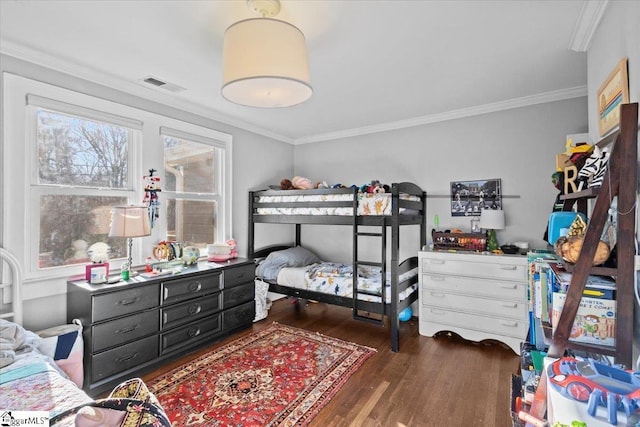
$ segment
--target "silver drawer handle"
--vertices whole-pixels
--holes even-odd
[[[439,276],[428,276],[430,280],[435,281],[445,281],[446,279],[445,277]]]
[[[431,296],[441,298],[445,297],[445,294],[437,292],[430,292],[430,294]]]
[[[137,357],[138,353],[139,352],[131,352],[133,353],[126,354],[120,357],[116,358],[116,361],[119,362],[124,362],[129,361]]]
[[[501,321],[500,324],[504,326],[512,327],[516,327],[518,326],[518,322],[513,322]]]
[[[504,285],[500,286],[500,288],[505,289],[517,289],[517,285]]]
[[[508,308],[517,308],[517,304],[515,303],[510,304],[506,303],[503,303],[499,304],[503,307]]]
[[[501,266],[500,268],[501,270],[505,270],[512,271],[517,269],[517,266],[513,265],[514,266]]]
[[[138,297],[134,297],[136,298],[127,299],[118,301],[116,304],[122,305],[124,306],[133,304],[139,301],[141,299]]]
[[[190,315],[194,315],[200,313],[201,309],[201,305],[196,303],[189,306],[188,311],[188,312]]]
[[[202,286],[200,281],[196,281],[189,284],[189,291],[193,293],[197,292],[201,290]]]
[[[435,259],[433,259],[428,261],[430,262],[428,263],[433,264],[438,264],[440,265],[445,264],[445,260]]]
[[[130,333],[136,330],[139,326],[140,325],[135,325],[116,330],[116,334],[123,334]]]
[[[191,338],[197,337],[201,332],[200,328],[192,328],[188,330],[187,335]]]
[[[430,310],[432,314],[441,315],[445,315],[445,312],[441,310],[433,309]]]

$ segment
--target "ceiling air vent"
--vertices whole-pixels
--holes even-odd
[[[145,84],[161,88],[168,91],[173,92],[178,92],[186,90],[186,88],[180,86],[175,84],[166,82],[157,78],[150,76],[143,78],[142,80]]]

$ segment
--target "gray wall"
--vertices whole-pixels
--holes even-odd
[[[501,178],[504,196],[503,205],[506,217],[506,229],[498,232],[499,243],[527,240],[531,247],[547,247],[542,239],[547,220],[557,193],[550,180],[550,176],[555,170],[555,155],[564,151],[566,135],[587,132],[587,101],[585,97],[525,107],[422,126],[339,140],[295,146],[295,173],[309,178],[313,181],[326,180],[329,184],[337,183],[361,185],[375,178],[384,183],[411,181],[421,186],[428,193],[428,229],[433,228],[433,215],[438,214],[441,229],[457,227],[469,232],[470,222],[468,218],[451,216],[448,197],[450,181]],[[311,226],[303,231],[303,240],[326,258],[350,259],[351,240],[344,237],[344,230],[337,228],[331,231]],[[402,252],[406,257],[417,249],[416,243],[410,240],[418,229],[404,233]]]
[[[227,133],[233,135],[233,236],[238,240],[240,256],[246,255],[248,216],[247,194],[249,189],[264,188],[268,183],[278,182],[284,176],[291,176],[293,172],[293,145],[278,141],[199,116],[106,87],[8,56],[2,55],[0,59],[0,71],[11,73],[105,99]],[[66,294],[61,294],[26,300],[24,310],[24,326],[30,329],[36,330],[66,322]],[[274,240],[282,230],[265,230],[264,240]],[[0,206],[9,202],[0,197]],[[27,283],[24,287],[33,287],[37,284]],[[152,248],[144,248],[150,254]],[[3,241],[0,235],[0,246]]]
[[[640,102],[640,1],[611,1],[608,5],[605,13],[592,39],[588,49],[588,88],[589,110],[589,129],[593,141],[599,138],[598,134],[597,91],[617,63],[624,57],[628,57],[628,70],[630,102]],[[637,369],[640,369],[640,312],[637,299],[635,309],[634,344],[634,358],[638,359]],[[636,227],[636,235],[638,232],[638,221]]]

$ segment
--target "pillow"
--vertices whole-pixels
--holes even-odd
[[[75,319],[74,323],[70,324],[57,326],[36,332],[42,339],[38,349],[44,354],[52,358],[60,369],[62,369],[68,376],[79,388],[83,388],[83,345],[82,326],[79,320]]]
[[[274,252],[268,255],[266,259],[256,268],[256,276],[269,280],[276,280],[279,271],[284,267],[300,267],[321,262],[317,255],[307,249],[297,245],[296,247]]]

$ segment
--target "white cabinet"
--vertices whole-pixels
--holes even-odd
[[[519,355],[521,342],[526,340],[529,324],[527,293],[527,260],[525,256],[421,251],[419,255],[420,274],[419,315],[419,331],[421,335],[431,336],[441,331],[453,332],[468,340],[479,341],[490,339],[501,341],[509,346]]]

